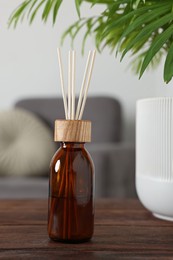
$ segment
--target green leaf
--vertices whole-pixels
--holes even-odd
[[[75,4],[78,16],[80,19],[80,6],[82,1],[80,0],[75,0]]]
[[[92,4],[111,4],[115,2],[112,0],[86,0],[86,2],[88,2]],[[118,0],[122,2],[124,0]],[[128,1],[132,1],[130,0],[125,0]]]
[[[50,13],[50,11],[53,5],[54,1],[55,0],[47,0],[47,1],[42,14],[42,19],[45,23],[46,22]]]
[[[84,49],[85,43],[88,36],[93,35],[95,39],[95,45],[100,52],[106,46],[108,46],[112,52],[117,46],[117,52],[122,52],[121,60],[127,52],[131,51],[132,56],[135,57],[135,65],[141,76],[149,65],[154,66],[158,63],[165,53],[167,53],[164,70],[164,81],[169,82],[172,78],[172,57],[173,49],[172,45],[173,41],[173,36],[171,30],[173,31],[173,0],[74,0],[74,1],[79,18],[77,22],[73,24],[63,33],[62,42],[66,36],[69,35],[72,43],[77,35],[82,29],[85,26],[82,45],[82,52]],[[52,13],[53,25],[54,25],[56,21],[59,9],[63,1],[64,0],[22,0],[23,2],[12,14],[9,21],[9,25],[13,24],[14,26],[25,17],[32,23],[36,15],[41,12],[41,17],[42,21],[46,22]],[[96,16],[85,18],[80,18],[80,7],[83,2],[87,2],[93,6],[102,6],[103,10]]]
[[[139,30],[144,28],[141,27],[145,24],[145,25],[149,22],[154,21],[162,15],[163,15],[169,10],[169,6],[167,4],[165,7],[157,8],[151,13],[150,9],[149,12],[145,12],[145,13],[139,16],[127,26],[126,30],[123,33],[119,41],[120,41],[121,44],[121,40],[125,37],[126,37],[132,32],[137,29]]]
[[[42,6],[45,1],[46,0],[42,0],[37,6],[31,14],[30,18],[30,22],[29,20],[30,24],[31,24],[35,18],[35,17],[37,13],[37,12],[41,6]]]
[[[19,20],[21,16],[30,2],[32,1],[30,0],[28,1],[24,1],[12,14],[9,19],[9,25],[10,27],[12,23],[14,23],[14,27],[16,27],[17,23]]]
[[[84,23],[86,22],[82,20],[84,19],[80,20],[80,21],[76,26],[74,33],[72,33],[72,45],[73,47],[74,40],[81,29],[81,28],[87,24]]]
[[[85,25],[86,21],[85,20],[87,19],[82,19],[78,21],[73,24],[62,34],[61,39],[61,45],[63,44],[65,39],[67,36],[68,35],[69,35],[73,38],[72,39],[73,42],[74,38],[77,34],[80,29],[81,28]],[[84,21],[81,27],[81,25],[80,25],[82,21]],[[75,31],[74,34],[72,33],[73,29]]]
[[[89,19],[87,22],[87,30],[83,38],[82,45],[82,54],[84,54],[84,47],[85,49],[86,40],[89,35],[91,31],[92,25],[92,19]]]
[[[53,24],[55,24],[58,12],[60,7],[62,3],[62,0],[59,0],[58,2],[57,0],[54,6],[53,13]]]
[[[159,28],[160,28],[167,23],[173,18],[173,14],[171,14],[169,13],[161,18],[149,24],[143,28],[135,38],[133,38],[124,51],[121,57],[121,61],[123,59],[127,52],[133,48],[134,48],[135,44],[139,43],[139,42],[144,40],[147,41],[147,40],[151,35],[153,32]]]
[[[132,40],[133,39],[136,37],[137,37],[138,33],[138,31],[134,31],[129,35],[130,36],[123,39],[125,40],[123,40],[119,49],[120,49],[120,52],[122,52],[129,44]],[[116,54],[117,56],[117,53]]]
[[[100,36],[100,31],[103,31],[104,29],[104,25],[103,18],[101,17],[98,19],[97,19],[96,23],[98,23],[97,27],[94,29],[95,37],[95,42],[97,50],[100,52],[100,43],[101,45]]]
[[[145,3],[145,0],[136,0],[133,5],[136,10],[141,2]]]
[[[28,18],[30,14],[34,7],[38,1],[39,0],[34,0],[28,12],[28,16],[27,16]]]
[[[142,62],[144,58],[145,54],[146,56],[146,52],[147,51],[143,52],[139,55],[138,56],[137,60],[135,57],[131,62],[130,65],[132,70],[135,74],[139,74],[141,68]]]
[[[173,74],[173,43],[172,43],[169,49],[166,59],[164,67],[164,80],[166,83],[170,82],[171,78],[172,80]]]
[[[163,46],[166,42],[173,34],[173,25],[172,25],[162,33],[157,36],[152,43],[146,55],[142,64],[142,66],[140,72],[140,79],[148,65],[151,61],[152,59],[155,55]]]
[[[107,23],[107,26],[104,32],[103,33],[102,39],[106,37],[112,30],[118,26],[123,25],[126,23],[129,24],[131,20],[134,16],[134,15],[138,15],[138,16],[144,13],[157,7],[157,6],[159,7],[163,7],[166,5],[164,4],[158,4],[160,5],[155,4],[151,6],[145,6],[139,9],[131,11],[126,14],[119,15],[119,19],[113,20],[111,20],[111,21]]]
[[[46,22],[50,13],[50,11],[53,5],[54,0],[47,0],[46,4],[43,10],[42,17],[42,19],[45,23]]]

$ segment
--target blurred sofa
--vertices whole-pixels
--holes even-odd
[[[97,198],[104,197],[136,197],[135,186],[135,148],[134,143],[122,142],[122,109],[119,101],[110,97],[88,97],[83,117],[83,119],[87,119],[92,121],[92,143],[86,145],[94,161],[96,177],[96,189],[95,193]],[[0,184],[0,197],[17,197],[30,198],[35,197],[39,198],[47,197],[48,189],[48,173],[49,169],[47,169],[47,174],[39,178],[28,177],[20,178],[3,178]],[[52,133],[52,139],[53,141],[54,123],[55,119],[63,119],[64,117],[63,102],[61,98],[48,97],[50,98],[31,98],[20,100],[15,104],[15,108],[20,108],[31,112],[44,122],[50,129]],[[57,143],[56,145],[58,150],[59,143]]]

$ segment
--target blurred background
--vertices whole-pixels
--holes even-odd
[[[77,20],[77,16],[74,4],[74,1],[64,0],[60,9],[56,25],[53,28],[50,20],[47,24],[43,24],[38,17],[31,27],[24,20],[23,24],[19,24],[16,29],[8,28],[8,19],[11,13],[21,1],[15,0],[0,0],[0,98],[0,111],[12,110],[17,102],[24,99],[45,98],[49,98],[61,96],[58,65],[56,50],[60,43],[60,39],[63,32],[70,24]],[[121,107],[121,142],[135,145],[135,110],[136,100],[147,97],[166,96],[173,96],[173,90],[172,83],[167,85],[163,83],[162,74],[162,63],[156,71],[147,71],[140,81],[131,71],[128,67],[129,59],[127,56],[121,64],[118,57],[116,59],[114,54],[110,54],[107,48],[102,54],[97,53],[95,65],[89,92],[89,96],[94,97],[111,97],[116,99],[119,103]],[[82,33],[75,41],[74,47],[77,52],[77,70],[76,83],[79,90],[82,78],[88,50],[94,48],[94,43],[91,37],[87,42],[84,56],[81,55],[81,47]],[[11,177],[6,180],[4,172],[0,172],[3,176],[0,181],[2,187],[0,197],[7,197],[15,184],[18,190],[23,188],[23,193],[16,193],[16,196],[22,196],[26,191],[25,197],[33,195],[30,188],[27,189],[29,181],[25,182],[14,179],[10,181]],[[86,4],[82,6],[82,16],[100,13],[102,9],[96,8],[91,8]],[[67,68],[67,54],[70,47],[70,39],[67,38],[62,48],[64,67]],[[46,197],[47,180],[40,185],[45,188],[36,195]],[[133,151],[133,165],[131,170],[134,177],[134,148]],[[3,138],[3,134],[0,142],[0,146],[4,149]],[[3,152],[1,148],[0,154],[2,158]],[[3,128],[2,124],[0,119],[0,128]],[[17,191],[14,188],[13,196]],[[129,173],[125,172],[122,174],[126,175]],[[117,195],[111,192],[112,196]],[[37,184],[41,184],[40,179]],[[31,182],[30,186],[33,186],[33,182]],[[125,196],[123,192],[120,196]]]

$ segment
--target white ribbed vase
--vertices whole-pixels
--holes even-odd
[[[173,98],[160,97],[156,98],[145,99],[137,101],[136,128],[136,187],[139,198],[145,207],[153,213],[156,217],[173,221]]]

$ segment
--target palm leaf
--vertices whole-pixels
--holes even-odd
[[[54,3],[53,16],[53,24],[55,24],[58,12],[59,9],[61,5],[63,0],[59,0],[61,1],[56,1],[55,5]]]
[[[165,63],[164,68],[164,81],[167,83],[172,79],[173,75],[173,43],[172,43],[168,52]]]
[[[85,34],[83,38],[82,45],[82,54],[84,54],[85,44],[86,44],[86,40],[91,33],[91,31],[94,25],[94,24],[98,21],[91,18],[89,20],[88,18],[87,25],[87,29]]]
[[[166,6],[158,7],[155,10],[153,14],[152,15],[150,9],[149,12],[143,14],[138,16],[133,22],[132,21],[128,27],[127,25],[127,27],[123,33],[119,41],[121,45],[121,40],[125,37],[126,37],[132,32],[137,29],[140,30],[140,27],[142,30],[143,25],[148,23],[149,22],[155,21],[156,19],[161,17],[161,15],[163,15],[169,10],[169,6],[167,4]]]
[[[83,26],[85,26],[86,22],[86,19],[80,19],[80,20],[71,25],[62,35],[61,38],[61,46],[64,42],[65,38],[69,35],[71,36],[72,42],[72,46],[73,44],[73,42],[78,33]]]
[[[82,0],[75,0],[76,9],[79,17],[80,19],[80,6],[82,2]]]
[[[29,19],[30,24],[33,22],[38,11],[45,1],[46,0],[42,0],[36,7],[30,15],[30,21]]]
[[[136,37],[132,39],[132,40],[126,48],[123,53],[121,59],[122,60],[124,56],[125,56],[127,52],[133,48],[134,48],[135,44],[140,42],[141,41],[145,40],[146,42],[149,37],[150,37],[152,33],[160,28],[164,25],[168,23],[173,17],[173,14],[166,14],[166,15],[159,19],[149,24],[142,29]]]
[[[164,2],[163,4],[156,4],[151,6],[147,6],[141,7],[142,8],[135,10],[130,11],[132,12],[127,12],[127,14],[119,15],[119,19],[113,20],[115,19],[111,19],[111,21],[107,23],[107,27],[104,32],[102,38],[105,38],[109,33],[113,31],[114,28],[123,24],[123,26],[126,22],[128,26],[132,18],[136,15],[140,15],[147,12],[147,11],[151,11],[151,10],[156,8],[157,7],[163,7],[165,6]]]
[[[27,0],[29,1],[24,1],[12,14],[10,17],[9,21],[8,25],[9,24],[10,27],[14,22],[14,27],[16,27],[18,21],[21,16],[21,14],[22,16],[28,6],[32,0]]]
[[[34,0],[36,1],[33,1],[31,6],[28,12],[28,16],[27,16],[29,19],[29,16],[35,5],[37,4],[38,0]]]
[[[157,36],[154,40],[149,49],[147,52],[147,53],[142,64],[142,66],[140,72],[140,79],[148,65],[151,61],[152,59],[155,55],[163,46],[167,41],[173,34],[173,23],[171,26],[162,33]]]
[[[50,13],[50,9],[51,10],[54,3],[54,0],[47,0],[47,1],[42,14],[42,19],[45,23],[46,22]]]
[[[109,47],[112,52],[116,47],[118,52],[122,53],[121,60],[130,51],[135,60],[132,66],[137,66],[137,70],[141,77],[144,72],[149,65],[155,66],[161,59],[166,52],[167,54],[164,70],[164,79],[167,83],[172,79],[173,73],[171,69],[173,65],[173,60],[172,56],[173,50],[173,38],[172,34],[173,28],[173,4],[172,0],[74,0],[79,19],[66,30],[62,37],[62,42],[66,36],[70,35],[72,44],[75,38],[84,26],[85,30],[83,37],[82,50],[83,51],[88,36],[93,35],[95,39],[95,44],[100,52],[105,46]],[[22,4],[13,12],[9,20],[9,25],[14,25],[14,26],[26,16],[30,23],[32,23],[36,16],[39,10],[41,10],[41,19],[46,23],[51,13],[53,20],[53,26],[57,19],[58,12],[63,0],[24,0]],[[85,18],[80,18],[80,7],[83,2],[91,3],[91,7],[95,5],[100,5],[104,6],[104,10],[97,16]]]

